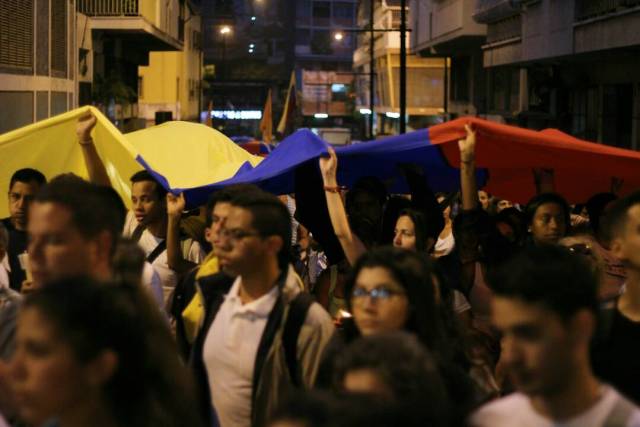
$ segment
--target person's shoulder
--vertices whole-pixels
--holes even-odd
[[[314,301],[310,304],[305,320],[304,324],[311,327],[315,328],[330,329],[332,332],[334,329],[334,324],[332,318],[322,305]]]
[[[626,396],[625,396],[612,385],[605,385],[605,398],[608,402],[608,404],[611,409],[608,417],[619,421],[622,426],[622,421],[626,419],[626,423],[624,425],[627,427],[640,427],[640,407]]]
[[[528,398],[524,395],[520,393],[513,393],[502,398],[491,401],[482,406],[471,415],[469,424],[473,427],[493,426],[498,427],[504,425],[512,425],[516,418],[529,411],[529,405]]]
[[[0,219],[0,223],[8,230],[12,228],[13,228],[10,218],[11,217],[8,217]]]

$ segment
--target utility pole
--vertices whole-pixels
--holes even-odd
[[[370,52],[369,75],[369,103],[370,107],[369,124],[369,133],[371,141],[375,138],[374,129],[374,119],[375,111],[374,92],[375,88],[374,81],[375,72],[374,70],[375,64],[374,51],[375,47],[374,32],[374,12],[375,0],[370,0],[370,15],[369,19],[370,29]]]
[[[402,134],[406,133],[406,60],[407,56],[406,45],[406,36],[407,32],[406,21],[406,0],[401,0],[401,11],[400,34],[400,92],[399,96],[400,110],[400,122],[399,133]]]

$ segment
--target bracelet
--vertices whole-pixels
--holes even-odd
[[[324,191],[334,193],[340,193],[341,190],[345,189],[345,187],[339,186],[334,186],[324,185]]]
[[[90,136],[89,139],[83,141],[79,139],[79,144],[82,145],[89,145],[93,144],[93,140]]]

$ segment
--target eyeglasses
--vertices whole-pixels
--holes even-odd
[[[353,288],[352,297],[355,300],[364,300],[368,295],[373,301],[381,300],[385,301],[396,295],[403,295],[406,293],[403,291],[394,290],[384,287],[380,287],[369,290],[359,287]]]
[[[568,250],[572,253],[585,256],[590,256],[593,254],[591,246],[588,245],[583,243],[578,243],[572,245],[568,247]]]
[[[220,232],[221,237],[235,243],[239,241],[248,237],[256,236],[260,236],[260,233],[253,231],[248,231],[240,229],[221,229]]]

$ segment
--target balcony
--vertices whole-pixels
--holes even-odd
[[[490,44],[521,37],[522,33],[522,19],[521,15],[516,15],[488,25],[487,28],[487,43]]]
[[[155,0],[77,0],[77,11],[91,18],[91,30],[99,32],[107,36],[115,36],[131,46],[136,46],[148,51],[169,51],[182,50],[183,44],[180,40],[180,13],[179,0],[170,0],[161,4]]]
[[[89,16],[138,16],[139,13],[138,0],[119,1],[115,0],[110,1],[98,0],[78,0],[77,7],[77,11]]]
[[[520,13],[520,5],[523,0],[477,0],[476,3],[475,13],[472,15],[475,21],[482,24],[487,24],[507,18]]]
[[[630,9],[640,7],[640,0],[575,0],[575,21],[578,22],[606,15],[626,11]]]

